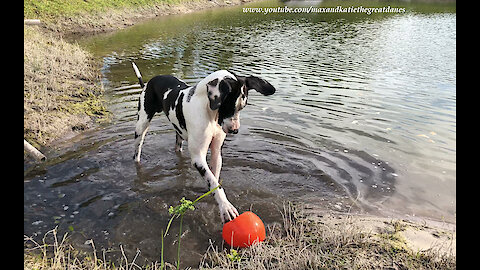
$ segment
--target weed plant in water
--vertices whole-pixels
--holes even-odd
[[[177,269],[180,269],[180,258],[181,240],[183,220],[183,217],[187,210],[195,210],[194,205],[199,201],[213,192],[221,186],[222,181],[220,181],[219,185],[200,196],[193,201],[188,200],[184,197],[180,200],[180,204],[174,207],[170,205],[169,212],[172,216],[167,225],[165,232],[164,233],[162,229],[161,242],[161,269],[165,269],[164,256],[164,239],[167,235],[173,220],[176,218],[180,217],[180,224],[178,237],[177,258]]]

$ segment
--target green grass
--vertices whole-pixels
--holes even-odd
[[[83,0],[24,0],[24,19],[36,19],[47,20],[62,16],[63,17],[69,17],[79,15],[85,13],[94,13],[105,12],[106,10],[137,7],[159,4],[171,4],[183,2],[183,0],[89,0],[87,1]]]

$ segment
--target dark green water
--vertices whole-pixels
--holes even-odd
[[[269,225],[282,220],[278,208],[284,200],[310,202],[325,210],[368,213],[396,217],[419,217],[455,223],[456,201],[456,4],[330,1],[301,3],[269,1],[247,5],[251,7],[302,6],[318,5],[322,6],[405,7],[406,12],[399,14],[353,14],[349,13],[309,14],[263,14],[243,13],[240,6],[158,18],[117,32],[87,38],[77,41],[103,61],[103,80],[110,108],[115,114],[113,122],[64,141],[61,153],[46,164],[25,173],[25,234],[43,233],[57,223],[66,231],[69,225],[77,230],[71,235],[81,247],[86,239],[93,238],[99,246],[112,248],[111,256],[117,257],[120,243],[132,255],[139,247],[142,259],[159,260],[161,231],[168,220],[168,208],[184,196],[192,200],[206,191],[203,180],[191,166],[188,153],[179,156],[174,153],[175,133],[163,115],[156,116],[147,135],[142,154],[142,167],[133,164],[133,133],[140,90],[130,63],[134,59],[146,80],[158,74],[172,74],[193,85],[206,75],[218,69],[229,69],[241,75],[255,75],[265,78],[277,88],[275,95],[267,97],[252,92],[248,105],[241,113],[242,126],[238,135],[228,137],[223,150],[223,178],[227,196],[240,212],[252,209]],[[221,226],[217,206],[211,197],[185,218],[184,266],[196,266],[210,240],[221,247]],[[167,259],[173,261],[176,256],[174,240],[178,228],[174,226],[168,243]]]

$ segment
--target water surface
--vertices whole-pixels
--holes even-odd
[[[24,230],[26,235],[41,234],[58,224],[65,232],[70,225],[75,243],[86,248],[85,239],[94,238],[97,246],[111,250],[108,256],[117,257],[120,243],[130,255],[141,249],[141,259],[159,260],[161,231],[169,220],[168,207],[184,197],[192,200],[208,190],[196,170],[190,166],[188,151],[180,155],[174,152],[175,132],[163,115],[156,116],[152,122],[143,149],[141,166],[135,166],[133,159],[133,135],[140,89],[130,63],[134,59],[145,81],[158,74],[172,74],[193,85],[214,70],[228,69],[242,75],[257,75],[267,80],[278,89],[274,95],[266,97],[254,92],[249,95],[249,104],[242,112],[240,133],[227,137],[223,151],[223,168],[221,174],[228,198],[241,212],[252,209],[268,224],[281,221],[280,208],[284,200],[310,202],[325,210],[365,213],[399,217],[419,217],[455,223],[456,200],[456,4],[422,4],[395,2],[318,2],[322,6],[405,6],[405,14],[242,14],[242,6],[209,10],[189,14],[162,17],[117,32],[95,36],[77,41],[103,61],[103,82],[110,109],[114,114],[113,121],[64,141],[48,153],[53,158],[44,165],[25,164],[24,204]],[[207,198],[199,204],[196,211],[186,215],[182,266],[195,266],[210,243],[222,247],[220,218],[214,198]],[[166,244],[168,261],[176,258],[175,236],[179,226],[174,224]],[[268,1],[248,5],[270,7],[298,4]]]

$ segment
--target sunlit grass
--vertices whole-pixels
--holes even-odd
[[[66,1],[62,0],[24,0],[24,18],[33,19],[41,19],[46,20],[61,16],[68,17],[78,15],[84,13],[93,13],[102,12],[111,9],[138,7],[159,4],[172,4],[181,2],[184,0],[91,0],[87,1],[81,0],[70,0]]]

